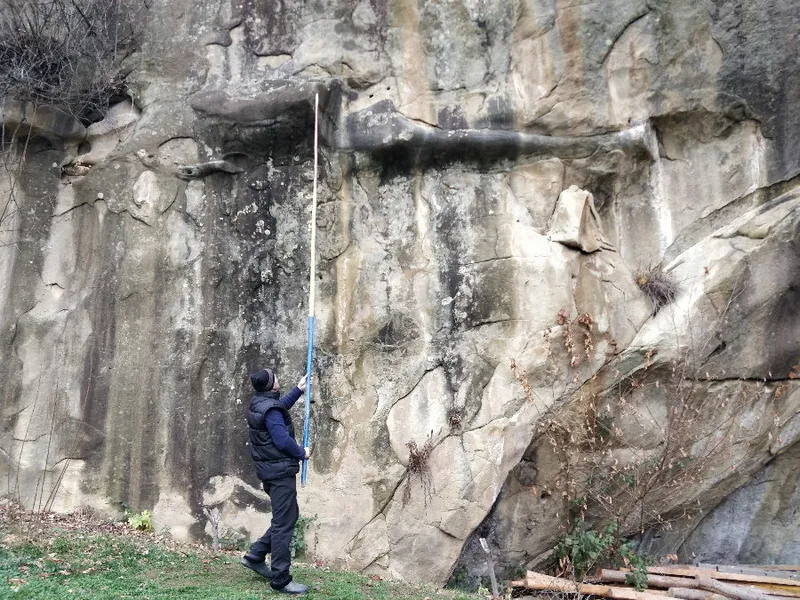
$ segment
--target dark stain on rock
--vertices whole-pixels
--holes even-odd
[[[344,424],[333,417],[333,404],[346,404],[350,401],[349,394],[341,390],[333,389],[325,378],[319,378],[319,385],[320,397],[324,399],[322,403],[315,403],[312,408],[313,449],[314,447],[313,472],[324,474],[333,472],[337,466],[333,458],[333,451],[345,428]],[[317,370],[321,373],[325,372],[324,361],[317,360]]]
[[[102,280],[96,295],[102,299],[95,303],[98,309],[92,312],[92,327],[93,335],[90,339],[90,347],[85,356],[81,388],[83,392],[81,423],[80,454],[87,457],[87,467],[96,470],[100,467],[103,453],[98,451],[105,443],[105,437],[102,433],[106,428],[106,419],[109,400],[109,390],[116,345],[116,287],[112,278]]]
[[[419,328],[413,320],[406,315],[402,314],[394,314],[390,318],[379,330],[376,335],[375,342],[383,351],[392,351],[415,341],[419,338],[420,334]]]
[[[253,0],[251,9],[253,18],[245,20],[245,36],[247,48],[256,56],[292,55],[299,45],[298,28],[302,26],[303,21],[301,17],[304,3],[298,0]]]
[[[463,110],[461,106],[449,106],[441,108],[438,115],[438,126],[443,129],[449,130],[466,129],[469,127]]]
[[[769,163],[769,175],[770,183],[790,177],[800,169],[800,114],[792,108],[791,98],[797,98],[800,93],[800,79],[796,75],[800,70],[800,59],[795,51],[787,53],[784,49],[796,45],[797,33],[800,28],[800,14],[793,2],[770,2],[769,8],[743,0],[713,0],[708,9],[711,22],[711,33],[722,54],[722,65],[719,71],[717,85],[719,91],[718,102],[723,109],[738,105],[760,122],[764,135],[774,140],[776,149]],[[768,31],[770,35],[752,35],[759,31]]]
[[[515,120],[514,112],[512,107],[504,96],[492,96],[487,101],[487,116],[482,124],[486,128],[505,130],[509,130],[514,128]]]

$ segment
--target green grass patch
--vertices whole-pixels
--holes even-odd
[[[226,600],[254,600],[269,597],[287,597],[273,592],[266,581],[239,564],[240,553],[215,552],[195,547],[164,547],[140,535],[112,534],[96,534],[71,530],[40,530],[35,535],[0,532],[0,598],[65,600],[71,598],[86,600],[106,600],[112,598]],[[307,599],[366,600],[412,600],[421,599],[477,600],[480,596],[390,582],[357,574],[312,567],[300,564],[292,568],[295,579],[310,586]]]

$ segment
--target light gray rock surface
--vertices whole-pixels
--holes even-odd
[[[769,557],[773,564],[796,564],[798,560],[800,522],[797,509],[800,478],[800,446],[796,445],[771,462],[749,482],[734,492],[705,517],[675,528],[674,532],[652,532],[642,541],[642,547],[651,553],[676,552],[680,559],[717,564],[756,564],[764,557]]]

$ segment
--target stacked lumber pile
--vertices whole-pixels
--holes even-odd
[[[524,579],[511,582],[513,587],[531,590],[598,596],[623,600],[664,600],[669,597],[685,600],[800,600],[800,566],[730,566],[701,564],[697,566],[675,566],[649,567],[645,591],[637,591],[626,583],[626,576],[630,574],[629,570],[599,570],[595,576],[581,583],[529,571]]]

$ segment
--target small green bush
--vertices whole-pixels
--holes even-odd
[[[631,542],[619,536],[619,524],[615,521],[608,522],[600,529],[587,528],[583,520],[579,519],[574,524],[570,532],[561,538],[554,549],[554,556],[563,568],[571,568],[573,577],[577,580],[582,580],[594,567],[605,566],[617,567],[624,565],[631,568],[631,573],[626,576],[626,582],[640,591],[646,588],[647,574],[647,562],[645,558],[634,551]]]
[[[153,527],[152,526],[151,516],[150,512],[146,510],[139,513],[133,513],[127,510],[125,512],[125,518],[127,522],[132,528],[137,530],[152,531]]]
[[[307,549],[307,544],[305,538],[306,531],[312,524],[316,520],[316,516],[308,517],[300,516],[294,528],[290,545],[291,554],[292,558],[305,556]]]

